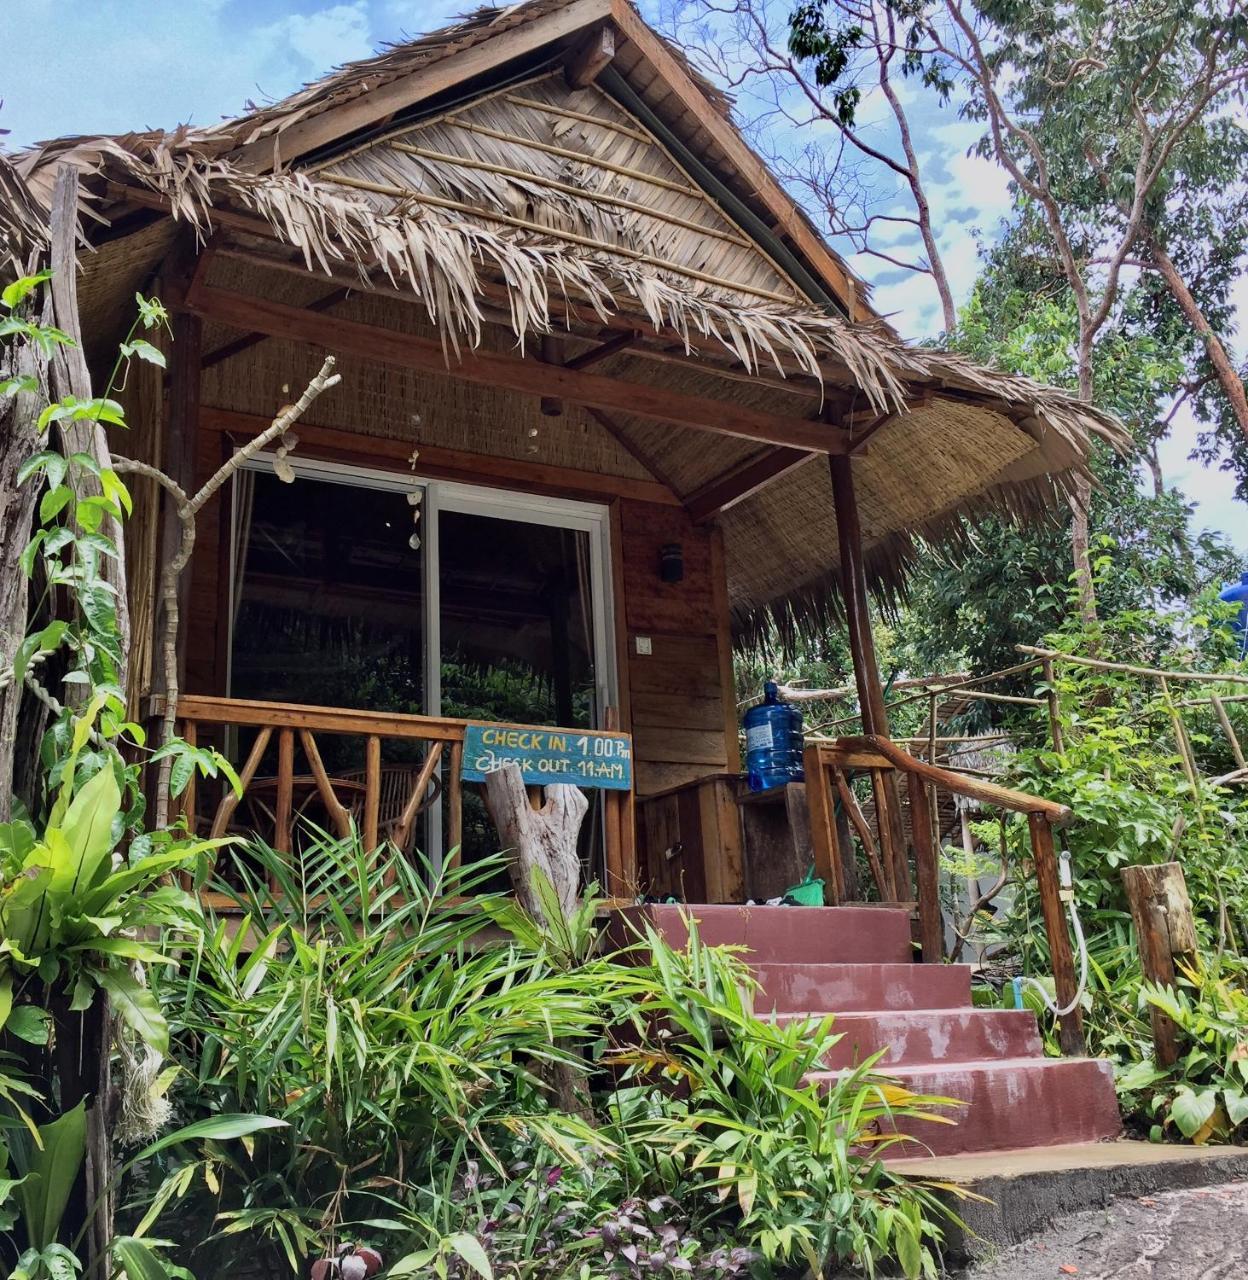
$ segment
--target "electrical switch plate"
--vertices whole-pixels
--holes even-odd
[[[636,654],[641,655],[652,655],[652,639],[648,636],[636,636],[635,641]]]

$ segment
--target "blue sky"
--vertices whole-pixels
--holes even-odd
[[[7,54],[0,68],[0,128],[10,130],[3,143],[11,148],[70,133],[116,132],[188,122],[202,126],[243,110],[247,102],[281,97],[340,62],[370,55],[382,42],[432,29],[473,6],[473,0],[349,0],[331,5],[310,0],[0,0],[0,46]],[[916,103],[916,130],[950,278],[960,303],[974,279],[980,235],[991,231],[1010,204],[1005,182],[993,164],[968,154],[976,127],[926,112]],[[1162,454],[1166,477],[1196,503],[1198,523],[1225,533],[1240,549],[1248,550],[1248,510],[1234,500],[1231,477],[1187,460],[1185,437],[1192,425],[1183,421]],[[937,300],[928,280],[885,268],[873,260],[857,260],[853,265],[876,284],[875,304],[909,337],[924,337],[939,327]],[[878,104],[867,101],[862,112],[868,127],[885,137],[888,126]],[[1248,313],[1248,285],[1240,290],[1240,314]]]

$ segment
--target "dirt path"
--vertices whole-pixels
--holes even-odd
[[[1242,1280],[1248,1276],[1248,1181],[1166,1193],[1119,1201],[1107,1208],[1078,1213],[1059,1220],[1046,1232],[978,1263],[962,1274],[966,1280],[1062,1280],[1065,1276],[1086,1280]]]

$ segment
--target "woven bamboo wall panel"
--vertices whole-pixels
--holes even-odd
[[[651,134],[600,89],[570,90],[558,73],[496,92],[412,128],[408,127],[334,159],[316,170],[318,179],[336,184],[385,214],[420,206],[445,209],[497,229],[550,235],[573,244],[584,241],[683,276],[693,290],[741,291],[751,300],[795,302],[800,294],[774,263],[713,204]]]

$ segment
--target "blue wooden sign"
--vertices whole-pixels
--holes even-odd
[[[590,789],[627,790],[631,788],[631,739],[626,735],[580,730],[499,724],[469,723],[465,731],[462,778],[467,781],[484,781],[486,774],[510,763],[518,765],[527,786],[567,783]]]

